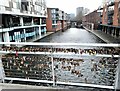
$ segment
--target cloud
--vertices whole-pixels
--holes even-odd
[[[47,2],[47,6],[50,7],[61,8],[59,9],[63,10],[68,13],[76,13],[76,8],[78,7],[82,7],[89,8],[91,12],[92,11],[96,9],[101,5],[102,1],[103,0],[46,0]]]

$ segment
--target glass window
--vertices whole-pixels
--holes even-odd
[[[52,28],[56,28],[56,25],[53,25]]]
[[[18,1],[16,2],[17,8],[18,9],[20,9],[20,2]]]
[[[52,20],[52,24],[56,24],[56,20]]]
[[[13,36],[13,40],[15,40],[15,36]]]
[[[0,38],[0,42],[2,42],[2,38]]]

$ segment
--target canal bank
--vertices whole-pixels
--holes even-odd
[[[35,41],[34,39],[34,42],[38,42],[37,41],[49,36],[59,32],[62,32],[62,30],[58,30],[60,31],[50,32],[48,32],[44,35],[39,38],[38,37]]]
[[[30,42],[33,41],[34,42],[38,40],[48,36],[54,33],[55,32],[46,32],[45,34],[37,37],[37,38],[30,39],[26,42]]]
[[[88,28],[84,27],[85,29],[98,37],[104,41],[104,42],[109,43],[120,43],[120,38],[116,38],[108,34],[106,34],[103,32],[99,30],[89,30]]]
[[[0,91],[3,89],[9,89],[7,90],[13,89],[15,91],[18,89],[29,89],[30,90],[31,88],[31,91],[33,91],[34,88],[35,90],[36,91],[37,88],[39,91],[41,91],[46,89],[53,90],[58,89],[62,89],[64,88],[56,87],[52,87],[40,86],[26,85],[20,84],[16,84],[4,83],[0,83]],[[20,91],[21,91],[22,90],[20,90]]]
[[[30,41],[36,42],[37,42],[37,41],[49,36],[59,32],[62,32],[67,31],[67,29],[63,30],[65,31],[61,30],[60,30],[53,32],[46,32],[46,34],[42,35],[41,36],[31,40],[27,41],[28,42],[32,42]]]

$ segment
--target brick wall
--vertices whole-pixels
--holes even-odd
[[[118,8],[119,2],[115,2],[114,9],[114,13],[113,20],[113,24],[114,26],[118,26],[119,25],[118,22],[118,18],[119,10],[118,12],[119,9]]]
[[[61,29],[61,24],[60,26],[61,22],[62,21],[57,21],[57,30],[56,28],[57,31]]]
[[[100,21],[100,15],[97,11],[96,9],[95,11],[94,11],[90,13],[85,16],[84,17],[85,22],[89,23],[93,23],[94,25],[94,29],[97,29],[99,21]]]
[[[48,16],[46,19],[46,27],[48,32],[52,31],[52,20],[51,9],[48,8],[47,10]]]
[[[103,14],[102,20],[102,24],[106,25],[107,23],[108,18],[107,15],[107,9],[108,11],[106,3],[104,7],[103,6],[103,11],[102,16]]]

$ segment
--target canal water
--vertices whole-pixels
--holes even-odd
[[[60,31],[49,36],[47,36],[47,37],[40,40],[37,41],[39,42],[48,42],[55,43],[53,42],[58,43],[103,43],[103,41],[91,33],[87,31],[84,29],[71,28],[63,32]]]

